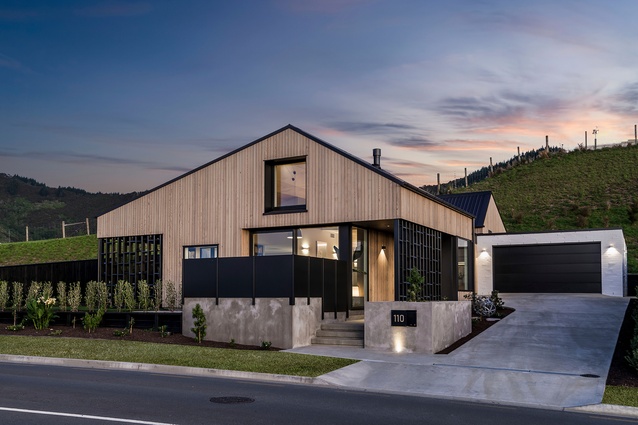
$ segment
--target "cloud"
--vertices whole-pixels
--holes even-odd
[[[0,53],[0,68],[5,68],[28,73],[32,73],[32,71],[18,60],[8,56]]]
[[[427,150],[433,148],[439,147],[441,145],[440,142],[436,142],[427,138],[418,136],[408,136],[410,137],[400,138],[387,141],[390,145],[402,148],[418,149],[422,149]]]
[[[365,3],[369,3],[371,0],[332,0],[310,1],[288,0],[279,0],[275,2],[281,8],[296,13],[308,13],[335,14],[339,13]]]
[[[360,122],[353,121],[351,122],[334,122],[327,124],[330,127],[339,131],[349,133],[376,134],[385,134],[389,132],[392,132],[408,130],[414,130],[416,127],[410,125],[393,123],[382,123]]]
[[[150,3],[146,2],[130,2],[108,1],[104,1],[98,4],[81,8],[75,10],[76,15],[87,17],[95,17],[99,18],[106,17],[126,17],[142,15],[151,11],[152,7]]]
[[[613,113],[617,113],[629,115],[635,115],[638,110],[638,82],[637,82],[627,84],[615,93],[607,102],[609,103],[607,109]]]
[[[165,169],[164,166],[153,162],[139,160],[128,158],[111,157],[102,155],[86,154],[80,154],[71,152],[59,151],[46,152],[42,151],[21,152],[21,153],[6,151],[0,151],[0,157],[26,158],[60,162],[74,164],[84,164],[88,163],[96,165],[122,165],[122,164],[139,166],[150,169]]]

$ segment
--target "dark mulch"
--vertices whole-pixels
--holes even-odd
[[[498,322],[498,320],[487,320],[484,318],[472,318],[472,332],[465,337],[457,341],[453,344],[445,349],[438,352],[435,354],[448,354],[452,352],[470,340]],[[515,311],[513,308],[507,307],[503,307],[497,311],[497,318],[502,319]]]
[[[638,307],[638,299],[632,298],[629,303],[619,335],[611,365],[607,379],[607,385],[635,387],[638,387],[638,374],[634,369],[629,366],[624,358],[627,354],[630,348],[630,340],[632,339],[634,330],[634,322],[631,317],[632,311]]]

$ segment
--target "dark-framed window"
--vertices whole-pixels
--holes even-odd
[[[188,246],[184,246],[184,259],[197,259],[218,258],[218,245],[214,245],[206,245]]]
[[[280,160],[265,161],[265,212],[295,212],[306,211],[307,194],[306,163],[306,157],[299,157]]]

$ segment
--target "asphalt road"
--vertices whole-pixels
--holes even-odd
[[[283,384],[231,379],[164,375],[136,372],[0,363],[0,423],[4,425],[19,424],[63,424],[67,425],[116,423],[125,424],[305,424],[366,424],[442,424],[456,425],[463,424],[482,425],[509,424],[526,425],[549,424],[571,425],[636,423],[628,419],[604,417],[588,414],[451,401],[409,396],[370,393],[306,385]]]

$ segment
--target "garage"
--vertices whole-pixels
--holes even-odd
[[[504,293],[512,292],[517,293],[601,293],[602,289],[601,258],[601,242],[591,242],[587,243],[571,243],[492,246],[493,264],[493,288]]]

